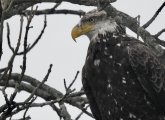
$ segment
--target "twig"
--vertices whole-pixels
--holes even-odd
[[[35,92],[35,96],[36,95],[46,100],[58,100],[56,101],[51,101],[54,102],[59,102],[64,95],[60,92],[53,88],[44,84]],[[26,76],[26,74],[23,78],[23,79],[19,87],[19,91],[25,91],[29,93],[32,93],[36,87],[33,86],[39,86],[37,85],[41,83],[40,82],[34,78],[29,77],[31,76]],[[83,110],[84,103],[85,104],[89,103],[88,102],[86,98],[83,98],[78,96],[76,97],[73,95],[73,97],[71,97],[69,96],[73,94],[69,94],[66,99],[63,100],[63,102],[67,103],[81,110]],[[8,87],[10,87],[14,88],[16,83],[15,81],[18,81],[21,75],[20,74],[12,73],[11,76],[11,80],[9,82]],[[7,78],[6,77],[2,80],[4,81],[0,81],[0,85],[2,86],[6,83],[4,82]],[[83,112],[91,117],[93,115],[87,111],[85,111]],[[0,106],[0,110],[2,110],[2,111],[6,109],[6,107],[1,108]],[[11,114],[15,114],[19,112],[18,109],[16,113],[16,111]],[[27,84],[23,82],[27,82],[29,84]]]
[[[59,108],[54,104],[50,104],[50,105],[55,112],[56,110],[56,112],[58,115],[60,119],[61,120],[61,116],[62,118],[61,113],[61,112]]]
[[[4,110],[8,108],[7,104],[3,104],[5,105],[1,105],[0,108],[0,113],[4,112]],[[2,91],[2,90],[1,89],[1,91]]]
[[[26,53],[28,53],[33,47],[34,49],[34,46],[38,43],[42,36],[44,32],[46,27],[47,27],[47,19],[45,14],[44,24],[43,28],[41,32],[37,38],[31,46],[26,49]],[[24,52],[21,52],[17,53],[17,55],[21,55],[25,53]]]
[[[4,95],[5,101],[7,106],[10,107],[10,103],[7,97],[7,95],[4,88],[3,90],[2,88],[3,97]]]
[[[67,89],[70,89],[76,80],[78,76],[79,72],[78,70],[76,74],[76,75],[72,82],[70,84]]]
[[[9,4],[9,5],[5,11],[5,13],[8,13],[9,11],[9,9],[10,11],[12,7],[15,0],[11,0]]]
[[[4,72],[4,74],[0,77],[0,81],[4,78],[8,71],[12,66],[14,60],[17,52],[18,52],[20,45],[22,33],[23,23],[23,18],[21,15],[20,24],[20,31],[18,40],[17,45],[12,56],[11,57],[8,63],[8,67],[7,68]]]
[[[43,85],[47,80],[49,76],[50,72],[51,74],[52,65],[53,64],[51,64],[45,77],[40,84],[36,87],[28,98],[24,101],[25,103],[29,102],[30,99],[34,96],[36,91],[37,91],[39,87]]]
[[[8,77],[5,84],[4,89],[4,91],[7,87],[7,85],[10,79],[13,67],[13,65],[11,65],[10,69],[9,67],[9,72]]]
[[[65,79],[64,80],[64,84],[66,91],[65,95],[62,97],[60,102],[61,102],[70,94],[76,90],[74,89],[72,90],[70,89],[75,81],[76,81],[76,80],[78,76],[79,72],[78,70],[75,76],[75,77],[68,87],[67,87]]]
[[[157,38],[164,32],[165,32],[165,28],[163,29],[156,34],[153,36]]]
[[[14,120],[30,120],[31,118],[32,117],[28,116],[27,117],[19,119],[11,119]]]
[[[4,18],[4,11],[2,11],[1,19],[0,26],[0,61],[3,53],[2,47],[3,41],[3,32]]]
[[[60,99],[56,99],[56,100],[47,101],[42,103],[33,103],[29,106],[32,107],[42,107],[56,103],[60,101]],[[24,102],[22,103],[17,103],[17,105],[21,105],[25,103]]]
[[[53,10],[57,8],[61,5],[62,1],[62,0],[60,2],[55,4],[53,8],[52,7]]]
[[[28,103],[34,95],[35,93],[39,88],[43,83],[44,85],[44,82],[46,82],[48,78],[51,71],[52,65],[53,64],[51,64],[45,77],[41,83],[32,91],[30,96],[24,101],[24,103]],[[23,104],[22,108],[20,108],[12,112],[13,111],[10,111],[10,115],[11,115],[15,114],[24,109],[26,109],[30,106],[24,106]],[[13,100],[12,98],[10,101]],[[7,115],[4,116],[7,117]],[[21,84],[20,85],[21,87]]]
[[[156,43],[157,43],[163,46],[164,48],[165,46],[165,41],[158,38],[158,37],[152,36],[155,37],[156,41]]]
[[[13,93],[10,97],[10,101],[13,101],[17,94],[19,85],[22,79],[22,78],[24,75],[26,68],[26,54],[24,54],[23,61],[23,67],[20,78],[17,82],[16,87],[15,85],[15,89]],[[28,45],[25,44],[26,42],[26,40],[24,40],[24,45],[24,49],[26,52],[26,48],[25,47]],[[21,40],[22,33],[20,33],[19,38]],[[16,55],[18,51],[17,49],[17,52],[14,54]],[[23,16],[21,17],[22,19],[23,22]],[[22,26],[23,26],[23,25],[22,24]],[[20,43],[19,42],[19,44],[20,44]]]
[[[4,72],[7,68],[6,66],[5,68],[1,68],[0,71],[0,73]]]
[[[3,27],[4,24],[5,16],[7,13],[11,8],[13,4],[14,0],[11,0],[11,1],[7,9],[6,10],[2,10],[1,20],[0,27],[0,59],[1,61],[1,57],[3,53],[2,47],[3,41],[3,29],[4,25]]]
[[[31,14],[28,16],[26,16],[27,20],[27,24],[24,38],[24,48],[23,61],[22,65],[23,64],[21,67],[22,70],[20,78],[18,81],[18,82],[15,87],[15,89],[13,93],[10,98],[10,101],[13,101],[17,94],[18,90],[18,88],[22,80],[22,79],[24,76],[26,69],[26,58],[27,44],[29,29],[31,28],[30,25],[32,20],[34,16],[32,13],[32,12],[31,12]],[[33,11],[33,7],[32,6],[31,10],[32,11]],[[37,6],[36,9],[37,11]]]
[[[91,113],[86,110],[83,109],[85,108],[78,108],[81,109],[83,113],[84,113],[92,118],[94,118],[92,114],[93,113]]]
[[[140,15],[138,15],[137,18],[137,22],[140,27]],[[137,39],[139,39],[139,33],[137,29]]]
[[[83,111],[74,119],[77,120],[82,116],[84,112]],[[89,105],[85,107],[84,110],[88,110],[86,109],[90,106]]]
[[[37,97],[33,97],[31,101],[30,100],[30,104],[29,102],[28,105],[25,111],[23,116],[23,120],[25,120],[27,111],[29,110],[31,104],[35,101]]]
[[[68,14],[77,15],[81,16],[85,14],[85,12],[81,10],[78,11],[74,10],[63,9],[59,10],[53,9],[54,10],[50,9],[46,9],[44,10],[39,10],[35,12],[35,15],[39,15],[48,14],[46,15],[53,14]],[[30,11],[29,10],[26,10],[20,14],[24,15],[29,14],[30,14]]]
[[[3,94],[6,102],[6,105],[2,105],[4,106],[1,108],[3,111],[2,115],[1,115],[0,119],[5,119],[6,116],[9,116],[12,111],[16,106],[15,107],[14,102],[8,100],[7,95],[5,91],[5,88],[3,88],[2,91]],[[6,110],[6,111],[3,110],[7,109]]]
[[[11,51],[14,53],[14,49],[11,45],[10,38],[10,29],[8,21],[7,23],[7,37],[8,45]]]
[[[75,97],[85,95],[84,91],[82,89],[81,91],[72,93],[68,95],[68,99],[70,97]]]
[[[156,12],[152,18],[146,23],[141,27],[146,28],[156,19],[156,18],[164,7],[165,6],[165,2],[163,2],[163,3],[160,7]]]

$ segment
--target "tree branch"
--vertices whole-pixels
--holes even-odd
[[[52,68],[52,64],[51,64],[45,77],[40,84],[37,85],[37,86],[33,91],[29,97],[24,101],[26,103],[30,101],[28,100],[32,100],[31,99],[35,94],[35,93],[47,80],[50,74]]]
[[[46,100],[46,101],[53,100],[60,100],[62,99],[64,95],[60,92],[53,88],[45,84],[43,84],[39,89],[37,89],[36,93],[35,91],[35,95],[40,97]],[[78,93],[73,93],[69,96],[69,94],[64,100],[63,98],[63,102],[67,103],[71,105],[80,109],[81,110],[83,110],[84,105],[88,103],[88,102],[87,98],[84,98],[79,96],[75,96],[75,94],[81,95],[80,94],[84,95],[80,92],[81,93],[76,92]],[[22,82],[21,82],[19,87],[19,91],[23,91],[21,90],[28,92],[28,93],[32,93],[34,89],[35,89],[37,85],[41,83],[37,80],[29,76],[24,75],[23,79],[22,77]],[[16,82],[17,81],[18,81],[21,75],[20,74],[12,73],[10,78],[12,79],[10,80],[9,81],[7,86],[9,87],[13,87],[14,89]],[[5,81],[7,78],[7,74],[1,82],[0,80],[0,86],[4,86],[5,85]],[[92,114],[86,111],[84,111],[87,115],[92,116]],[[3,109],[1,107],[0,111],[1,109],[0,113],[4,109],[6,108],[4,106]],[[73,94],[73,96],[71,95]]]
[[[43,30],[42,28],[41,32],[37,38],[34,42],[35,43],[31,43],[33,44],[27,48],[26,53],[30,52],[32,49],[33,48],[35,47],[41,38],[44,33],[45,30],[47,26],[47,22],[46,15],[45,16]],[[17,53],[17,55],[21,55],[25,53],[24,52],[21,52]]]
[[[139,26],[136,20],[137,19],[135,19],[132,17],[120,11],[119,11],[116,9],[111,5],[110,5],[105,8],[106,12],[107,10],[108,16],[114,17],[118,23],[123,25],[127,27],[131,30],[137,34],[138,33],[142,38],[145,43],[152,48],[156,55],[159,57],[163,55],[164,55],[164,51],[160,46],[160,45],[156,43],[156,39],[147,31],[142,27]]]
[[[128,15],[122,12],[115,9],[112,5],[107,5],[109,6],[105,8],[109,16],[110,14],[113,17],[120,18],[117,20],[121,22],[120,23],[126,26],[134,32],[137,33],[141,36],[145,43],[146,43],[155,51],[156,55],[160,56],[164,54],[164,50],[157,44],[155,38],[147,31],[143,28],[142,28],[138,25],[136,20]],[[80,1],[74,0],[35,0],[33,1],[29,0],[25,0],[25,6],[24,7],[22,3],[20,7],[20,3],[17,8],[18,9],[14,9],[11,11],[12,13],[11,15],[19,14],[20,13],[28,7],[33,5],[37,3],[46,2],[52,2],[58,3],[62,1],[65,2],[69,2],[75,4],[90,6],[97,6],[97,1],[95,0],[78,0]],[[20,2],[21,4],[24,0],[15,0],[15,5],[16,5]],[[7,16],[6,18],[8,18]],[[160,12],[160,9],[159,10]]]
[[[154,37],[158,38],[161,34],[165,32],[165,28],[163,29],[156,34],[155,33]]]
[[[163,2],[163,3],[160,7],[156,12],[152,18],[146,23],[141,27],[146,28],[156,19],[156,18],[164,7],[165,6],[165,2]]]
[[[48,14],[46,15],[55,14],[68,14],[77,15],[81,16],[85,14],[85,12],[81,10],[77,11],[76,10],[72,10],[64,9],[58,10],[52,9],[54,10],[50,9],[47,9],[43,10],[39,10],[35,12],[35,15],[41,15]],[[23,11],[21,14],[24,15],[28,14],[31,12],[28,10]]]

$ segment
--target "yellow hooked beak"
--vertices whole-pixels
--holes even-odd
[[[73,40],[76,42],[76,38],[89,32],[92,30],[93,26],[92,24],[85,23],[81,25],[76,25],[72,30],[71,35]]]

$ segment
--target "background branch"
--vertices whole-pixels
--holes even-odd
[[[146,23],[141,27],[146,28],[156,19],[156,18],[164,7],[165,6],[165,2],[163,2],[163,3],[160,7],[155,13],[153,17]]]
[[[57,102],[57,101],[61,102],[61,100],[64,96],[64,94],[63,94],[57,90],[51,87],[46,85],[47,84],[42,84],[44,85],[40,86],[35,93],[35,95],[40,97],[46,100],[47,101],[56,100],[53,102]],[[84,113],[92,117],[92,114],[87,111],[84,110],[85,103],[86,104],[88,104],[88,100],[80,95],[84,95],[80,90],[80,94],[79,92],[73,93],[72,94],[67,96],[63,101],[64,102],[78,108],[83,111],[84,111]],[[39,81],[29,76],[24,75],[23,79],[22,77],[22,82],[21,82],[19,87],[19,91],[25,91],[29,93],[31,93],[35,90],[37,85],[42,83]],[[7,87],[15,87],[16,81],[18,81],[21,75],[21,74],[12,73],[11,76],[11,78],[8,83]],[[0,86],[4,86],[5,82],[6,78],[7,80],[7,75],[1,82],[0,80]],[[75,94],[77,94],[80,96],[75,96]],[[6,107],[3,107],[3,109],[6,109]],[[3,111],[1,107],[1,111],[0,112]],[[44,104],[46,103],[41,103]],[[32,106],[34,105],[33,103]]]
[[[39,10],[35,12],[35,15],[41,15],[48,14],[46,15],[55,14],[68,14],[77,15],[81,16],[85,14],[85,12],[81,10],[78,11],[74,10],[63,9],[59,10],[53,9],[54,10],[50,9],[46,9],[44,10]],[[31,12],[29,10],[24,10],[26,11],[22,11],[24,12],[20,14],[24,15],[28,14]]]
[[[161,34],[165,32],[165,28],[163,29],[156,34],[155,33],[154,37],[158,38]]]
[[[25,110],[24,114],[22,119],[28,119],[31,117],[26,115],[27,111],[32,107],[41,107],[49,105],[57,114],[61,118],[65,120],[71,120],[71,116],[69,112],[66,107],[66,104],[76,107],[82,111],[75,119],[78,120],[81,116],[84,113],[93,118],[92,114],[87,111],[88,101],[86,97],[83,97],[84,93],[84,90],[76,91],[76,89],[72,87],[78,76],[79,72],[75,75],[75,77],[68,87],[64,79],[65,93],[60,92],[54,88],[43,83],[47,80],[51,70],[51,65],[45,77],[41,82],[38,80],[29,76],[25,75],[26,65],[26,58],[27,53],[31,51],[37,44],[40,39],[43,35],[47,24],[46,15],[53,14],[69,14],[81,16],[85,14],[85,12],[80,10],[57,9],[63,2],[67,2],[75,4],[83,5],[88,6],[95,6],[99,9],[104,9],[107,11],[108,15],[114,17],[118,23],[122,24],[130,29],[143,39],[143,40],[156,54],[161,61],[165,61],[165,54],[164,49],[161,48],[160,45],[165,46],[165,42],[158,38],[161,34],[165,32],[165,28],[156,34],[152,35],[145,29],[153,22],[165,6],[165,2],[164,2],[149,21],[141,27],[139,23],[138,23],[136,19],[120,11],[113,7],[110,3],[117,0],[12,0],[12,1],[6,10],[2,11],[0,14],[1,21],[0,42],[0,50],[2,48],[3,36],[3,22],[9,18],[15,15],[22,15],[27,17],[27,23],[24,40],[24,51],[18,52],[22,35],[23,17],[21,17],[22,23],[21,21],[20,30],[17,46],[16,48],[12,47],[11,43],[10,32],[10,27],[7,23],[7,33],[8,45],[11,50],[13,54],[6,68],[0,68],[0,87],[5,88],[11,87],[15,91],[8,100],[8,95],[5,91],[5,89],[0,89],[1,92],[3,92],[3,95],[6,102],[4,105],[0,106],[0,119],[5,119],[3,118],[11,117],[21,111]],[[36,39],[31,46],[28,46],[28,34],[31,27],[30,24],[34,15],[45,15],[44,25],[40,33]],[[21,74],[12,73],[12,69],[14,60],[17,55],[23,55],[23,62],[21,68]],[[15,96],[16,96],[18,91],[27,91],[30,95],[22,102],[18,102],[14,101]],[[47,3],[47,2],[55,4],[53,7],[47,9],[41,10],[37,10],[37,8],[33,11],[33,6],[39,3]],[[42,98],[46,102],[39,103],[34,100],[38,97]],[[31,10],[27,9],[32,6]],[[1,50],[0,54],[2,54],[2,50]],[[165,64],[164,62],[161,63]]]

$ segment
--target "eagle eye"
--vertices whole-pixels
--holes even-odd
[[[88,22],[94,22],[94,18],[90,18],[89,17]]]

